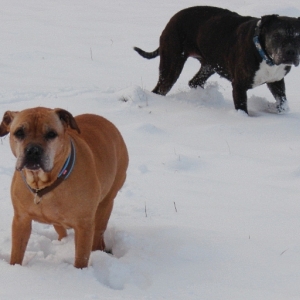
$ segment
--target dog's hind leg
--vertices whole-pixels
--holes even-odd
[[[182,70],[187,58],[184,53],[170,53],[173,51],[161,51],[160,56],[159,74],[159,78],[158,82],[156,86],[152,92],[158,94],[162,95],[166,95],[170,90],[177,80]]]
[[[96,212],[95,217],[95,224],[93,242],[92,251],[100,250],[103,251],[105,250],[104,233],[106,229],[108,221],[112,211],[113,207],[114,198],[116,197],[118,190],[119,189],[113,189],[103,200],[99,205]]]
[[[109,193],[105,197],[99,204],[95,214],[95,218],[94,235],[93,240],[92,251],[100,250],[105,251],[111,253],[111,249],[105,249],[104,235],[113,207],[114,200],[118,192],[124,183],[126,178],[126,174],[122,175],[124,176],[119,176],[117,180],[114,183]]]
[[[189,82],[189,86],[192,88],[196,88],[199,86],[203,88],[204,88],[204,85],[208,78],[215,73],[215,72],[211,66],[207,64],[203,63],[202,62],[200,69],[196,74]]]

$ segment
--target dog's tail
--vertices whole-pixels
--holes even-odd
[[[137,47],[132,48],[137,52],[143,57],[148,59],[152,59],[158,56],[159,56],[159,49],[158,47],[155,51],[151,52],[146,52],[143,50]]]

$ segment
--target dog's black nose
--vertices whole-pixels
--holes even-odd
[[[26,158],[30,160],[31,161],[36,161],[40,159],[43,153],[43,148],[41,146],[37,145],[29,145],[25,150],[25,154]]]
[[[289,48],[291,49],[287,49],[285,53],[287,57],[293,57],[297,54],[296,53],[295,49]]]

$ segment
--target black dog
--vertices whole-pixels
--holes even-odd
[[[203,87],[206,81],[212,74],[216,73],[232,82],[234,103],[237,110],[244,110],[247,114],[247,90],[262,84],[266,83],[276,100],[276,109],[278,113],[287,110],[284,77],[290,70],[292,65],[298,66],[299,62],[300,38],[300,18],[280,17],[276,15],[270,15],[264,16],[259,19],[252,17],[246,17],[224,9],[206,6],[186,8],[172,17],[160,37],[160,46],[156,51],[148,53],[136,47],[134,49],[143,57],[150,59],[160,55],[159,80],[153,92],[162,95],[167,94],[178,78],[188,57],[193,56],[201,62],[201,68],[188,85],[194,88],[198,86]]]

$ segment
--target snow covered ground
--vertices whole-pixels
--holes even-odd
[[[245,15],[259,16],[273,13],[300,17],[300,2],[291,0],[282,2],[250,0],[240,1],[235,0],[223,1],[190,1],[154,0],[150,1],[40,0],[2,0],[0,11],[0,118],[6,110],[19,110],[35,106],[60,107],[68,110],[75,115],[88,112],[103,115],[117,125],[124,137],[130,153],[130,162],[127,181],[117,197],[106,235],[106,243],[113,250],[114,256],[99,251],[92,253],[88,269],[78,270],[73,267],[74,251],[74,233],[70,229],[68,237],[59,242],[52,226],[34,223],[23,266],[10,266],[12,208],[9,190],[15,162],[6,136],[0,143],[0,201],[0,299],[176,299],[229,300],[242,299],[283,300],[300,299],[300,113],[299,86],[300,68],[293,68],[286,81],[290,113],[279,115],[268,112],[268,104],[274,100],[265,85],[248,92],[250,116],[236,112],[233,105],[230,83],[216,76],[211,78],[205,90],[189,90],[187,83],[200,67],[196,60],[189,59],[180,78],[167,97],[160,97],[150,92],[157,82],[159,58],[149,61],[140,57],[131,47],[138,46],[149,51],[157,49],[159,35],[172,15],[185,7],[197,5],[211,5],[225,7]]]

